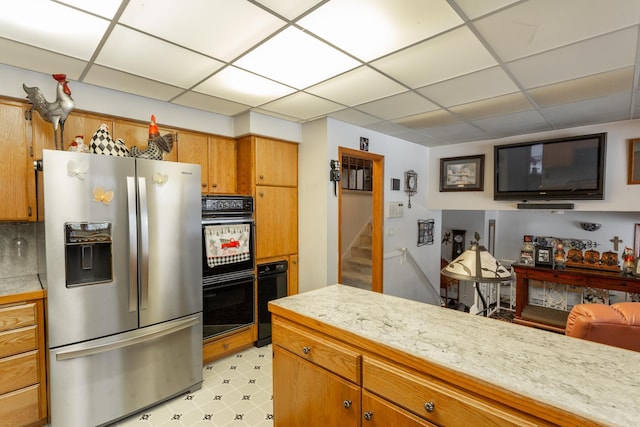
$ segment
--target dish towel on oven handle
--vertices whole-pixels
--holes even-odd
[[[250,259],[250,247],[249,243],[250,233],[250,224],[236,224],[234,225],[213,225],[205,226],[205,248],[208,266],[212,268],[216,266],[230,264],[245,261]]]

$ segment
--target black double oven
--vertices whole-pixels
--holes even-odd
[[[252,196],[202,196],[203,288],[203,339],[206,340],[225,333],[255,324],[255,294],[256,278],[254,273],[255,261],[255,226],[253,216],[254,209]]]

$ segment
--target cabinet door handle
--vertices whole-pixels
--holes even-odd
[[[262,197],[264,197],[264,192],[259,192],[259,196]]]
[[[343,403],[344,408],[348,409],[349,408],[351,407],[352,403],[352,401],[350,400],[345,400]]]
[[[211,186],[213,186],[213,188],[217,188],[217,184],[215,183]]]
[[[307,346],[304,346],[302,350],[304,354],[309,354],[311,351],[311,347]]]
[[[260,180],[264,180],[264,175],[260,175],[259,178]]]
[[[207,186],[207,184],[206,183],[202,183],[202,188],[206,188]]]
[[[430,402],[426,402],[424,405],[425,410],[429,413],[432,413],[435,409],[435,403],[432,401],[428,401]]]
[[[373,415],[372,411],[367,411],[365,412],[364,412],[363,416],[366,421],[371,421]]]

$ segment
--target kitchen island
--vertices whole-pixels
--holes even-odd
[[[307,425],[416,425],[601,425],[624,426],[636,425],[640,417],[640,384],[635,377],[635,367],[640,366],[640,353],[568,337],[549,332],[341,285],[331,286],[273,301],[268,305],[273,316],[274,380],[274,414],[276,426],[285,426],[303,422]]]

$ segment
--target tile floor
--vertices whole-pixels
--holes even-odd
[[[180,396],[163,404],[148,409],[119,422],[114,426],[121,427],[194,427],[198,426],[217,427],[227,426],[240,427],[262,427],[273,426],[272,377],[272,351],[271,344],[260,348],[253,347],[231,356],[212,362],[203,368],[204,383],[202,389],[194,393]]]

